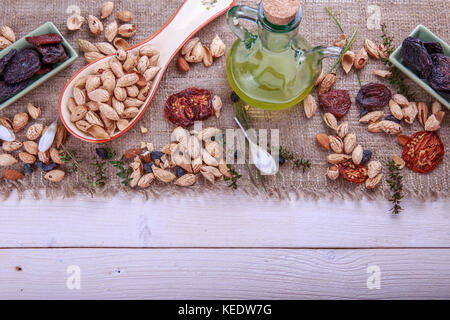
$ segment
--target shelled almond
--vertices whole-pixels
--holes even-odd
[[[120,51],[114,57],[110,58],[106,67],[76,83],[73,90],[73,97],[67,107],[71,115],[71,120],[79,130],[97,139],[108,139],[116,133],[127,129],[132,118],[136,116],[150,93],[152,81],[160,71],[158,64],[159,56],[159,51],[151,45],[146,45],[137,52],[128,52]],[[103,43],[104,47],[98,44],[94,47],[103,52],[112,49],[109,44]]]

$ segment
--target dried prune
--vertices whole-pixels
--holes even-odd
[[[445,156],[444,146],[437,132],[429,132],[421,131],[413,134],[406,144],[404,146],[402,157],[407,167],[413,171],[419,173],[426,173],[432,171],[441,161]]]
[[[56,63],[65,61],[67,59],[67,55],[65,51],[63,46],[60,44],[56,44],[54,45],[49,45],[37,46],[36,48],[42,55],[42,62],[46,64],[54,64]]]
[[[43,35],[30,37],[26,37],[26,41],[31,44],[37,47],[38,46],[53,44],[58,44],[62,42],[62,38],[60,35],[56,34],[45,34]]]
[[[382,108],[388,104],[392,96],[391,91],[383,84],[373,83],[369,83],[363,86],[362,86],[357,95],[356,100],[357,104],[364,109],[377,108]]]
[[[443,54],[444,54],[444,51],[442,45],[438,42],[424,42],[423,44],[427,51],[430,55],[438,53]]]
[[[394,122],[399,124],[402,122],[396,118],[392,115],[387,115],[386,117],[385,115],[385,120]]]
[[[10,98],[22,90],[28,85],[28,81],[24,81],[19,83],[13,84],[8,84],[4,81],[0,81],[0,103]]]
[[[422,41],[413,37],[407,37],[403,42],[401,51],[404,63],[406,66],[422,79],[427,79],[430,75],[432,71],[433,67],[432,61],[430,56]]]
[[[434,67],[430,77],[428,78],[431,87],[437,91],[447,99],[450,99],[450,57],[440,54],[432,54],[432,59]]]
[[[24,49],[16,54],[7,65],[4,71],[3,76],[6,83],[13,84],[21,82],[30,78],[38,71],[41,69],[41,62],[39,57],[39,53],[34,49]]]
[[[368,177],[368,170],[366,166],[362,165],[356,165],[350,160],[348,161],[338,165],[340,174],[344,179],[348,181],[356,184],[360,184],[366,181]]]
[[[349,110],[352,104],[350,96],[347,90],[335,90],[325,93],[319,95],[319,102],[324,111],[328,113],[332,113],[336,118],[340,118],[344,116]]]
[[[211,94],[209,90],[194,88],[189,88],[169,97],[166,102],[164,112],[165,117],[171,122],[178,126],[187,127],[193,125],[195,121],[200,121],[205,120],[214,114],[212,103]]]
[[[6,55],[0,59],[0,73],[1,75],[6,66],[9,62],[14,56],[17,52],[17,50],[13,49],[6,54]]]

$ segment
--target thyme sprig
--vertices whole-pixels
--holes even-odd
[[[231,181],[231,182],[228,186],[233,189],[235,190],[238,188],[238,184],[237,183],[240,178],[242,178],[242,175],[240,174],[231,167],[231,165],[228,165],[226,166],[230,169],[231,177],[225,177],[224,180],[227,181]]]
[[[410,87],[405,83],[405,79],[400,70],[393,65],[387,58],[381,58],[382,62],[386,65],[391,73],[391,76],[386,78],[392,86],[396,88],[398,93],[399,93],[406,97],[408,100],[413,101],[414,99],[414,95],[411,91]],[[381,27],[382,32],[381,37],[383,40],[383,44],[385,48],[387,54],[390,56],[395,50],[393,37],[389,36],[387,32],[387,28],[386,24],[382,24]]]
[[[110,160],[109,163],[114,167],[118,169],[117,176],[122,179],[121,183],[126,186],[128,186],[131,180],[130,176],[132,172],[132,168],[127,166],[125,163],[125,157],[123,154],[120,160]]]
[[[390,211],[394,214],[399,214],[403,209],[401,206],[401,201],[403,197],[403,177],[400,173],[400,166],[392,160],[387,163],[389,171],[389,175],[386,181],[388,184],[392,193],[391,197],[389,200],[393,205]]]
[[[83,166],[83,162],[77,156],[75,152],[71,152],[67,150],[64,146],[61,146],[62,150],[60,152],[60,158],[62,162],[66,165],[68,171],[72,173],[79,173],[82,179],[83,183],[91,189],[95,189],[97,186],[96,175],[95,173],[91,173]]]
[[[298,157],[295,153],[288,150],[287,149],[280,146],[280,156],[281,156],[287,161],[292,161],[294,165],[294,167],[298,169],[302,169],[303,174],[304,173],[311,168],[311,164],[310,160],[305,159],[301,157]]]

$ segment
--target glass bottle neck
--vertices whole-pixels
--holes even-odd
[[[299,11],[291,22],[285,25],[275,25],[271,23],[265,18],[264,14],[264,10],[261,2],[259,7],[258,14],[258,35],[260,39],[263,46],[267,49],[274,52],[281,52],[291,48],[293,38],[298,34],[298,30],[302,17],[302,8],[300,7]]]

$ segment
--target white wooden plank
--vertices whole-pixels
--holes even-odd
[[[166,198],[154,201],[145,201],[139,198],[129,199],[117,197],[111,200],[84,198],[75,199],[35,201],[29,198],[19,201],[14,198],[3,202],[0,211],[0,247],[189,247],[295,247],[310,248],[321,247],[345,247],[349,248],[370,247],[450,247],[449,216],[448,205],[445,201],[423,202],[412,200],[404,200],[405,211],[396,216],[389,214],[389,202],[347,201],[295,201],[285,202],[250,199],[244,197],[224,198],[210,195],[196,198]]]
[[[55,299],[209,299],[303,299],[307,298],[322,299],[411,299],[450,298],[450,249],[349,249],[327,250],[295,249],[1,249],[0,254],[0,299],[50,298]],[[80,290],[67,288],[67,268],[73,265],[80,266]],[[367,268],[374,265],[380,268],[380,289],[367,289],[368,276]]]

